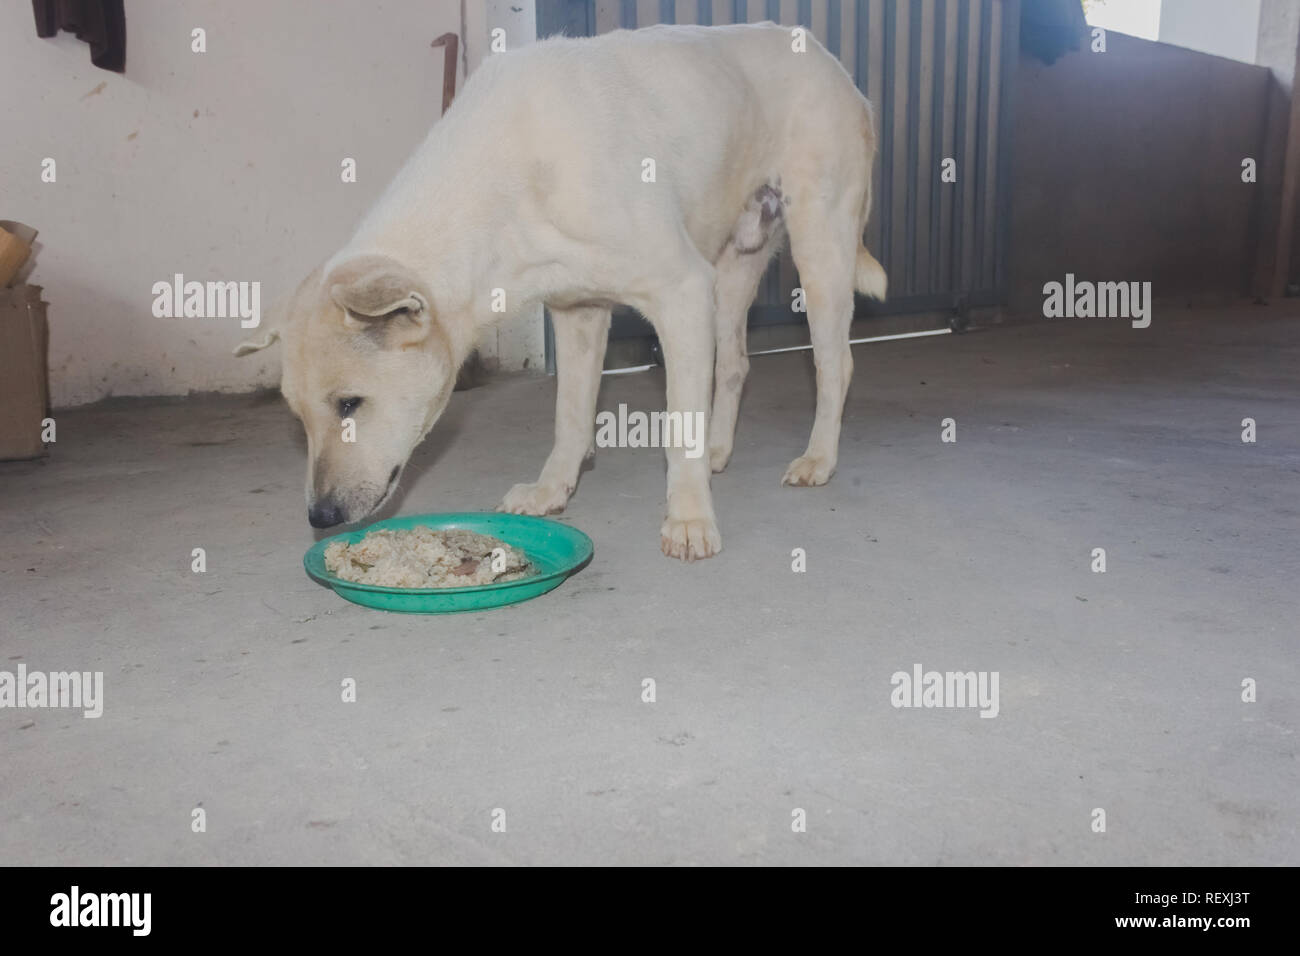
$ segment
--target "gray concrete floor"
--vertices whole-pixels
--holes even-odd
[[[0,859],[7,863],[513,863],[1298,864],[1296,747],[1300,497],[1300,309],[1277,306],[1158,315],[1146,332],[1112,320],[1067,320],[858,347],[837,475],[825,489],[784,489],[777,483],[811,426],[813,385],[808,353],[755,358],[732,467],[713,484],[726,547],[720,558],[686,567],[658,553],[664,470],[657,450],[602,450],[564,517],[596,540],[594,562],[560,589],[527,605],[470,615],[414,618],[355,608],[304,577],[300,556],[314,540],[302,502],[303,440],[278,397],[127,402],[59,413],[57,445],[48,461],[0,465],[0,669],[103,670],[107,687],[101,720],[55,710],[0,710]],[[517,377],[458,395],[405,478],[401,512],[491,509],[514,481],[533,479],[550,446],[552,381]],[[918,663],[927,669],[999,671],[1001,714],[892,708],[890,675]],[[601,407],[655,408],[663,379],[651,373],[606,378]],[[1242,418],[1258,420],[1258,444],[1240,442]],[[1108,573],[1089,571],[1092,548],[1108,550]],[[939,442],[943,417],[957,419],[957,443]],[[190,572],[192,548],[206,548],[208,572]],[[1258,680],[1258,703],[1240,701],[1242,679]],[[794,547],[807,549],[808,573],[790,572]],[[358,702],[341,703],[340,682],[357,680]],[[1107,833],[1090,831],[1093,807],[1107,811]],[[190,832],[193,808],[207,811],[207,832]],[[657,681],[657,703],[640,701],[645,677]],[[807,833],[791,832],[793,809],[807,811]],[[491,832],[493,808],[506,810],[506,833]]]

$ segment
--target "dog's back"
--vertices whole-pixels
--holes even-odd
[[[457,115],[494,115],[490,133],[479,123],[473,132],[495,137],[494,153],[526,163],[517,180],[533,179],[538,168],[546,170],[545,190],[558,201],[547,210],[563,229],[567,210],[588,224],[596,211],[588,205],[620,196],[620,208],[603,210],[639,228],[638,198],[662,212],[662,196],[651,198],[645,190],[628,188],[629,177],[653,181],[657,189],[669,191],[689,233],[702,252],[720,249],[737,217],[757,188],[780,177],[799,179],[801,167],[815,166],[819,182],[829,176],[856,193],[870,172],[874,142],[871,108],[842,67],[809,33],[802,36],[802,49],[789,28],[768,23],[719,27],[665,26],[616,31],[593,38],[553,37],[486,62],[444,122],[452,134]]]

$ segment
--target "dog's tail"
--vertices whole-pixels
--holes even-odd
[[[858,292],[866,296],[870,296],[883,301],[886,296],[888,282],[886,273],[883,267],[869,251],[863,246],[858,249],[855,274],[855,286]]]
[[[858,249],[855,267],[855,288],[860,294],[885,301],[888,281],[885,269],[863,244]],[[867,155],[866,178],[859,224],[858,235],[862,239],[868,223],[872,206],[872,188],[870,172],[875,156],[876,147],[874,114],[870,103],[863,99],[864,115],[864,147]]]

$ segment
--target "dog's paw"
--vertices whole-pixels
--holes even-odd
[[[782,485],[797,486],[818,486],[823,485],[829,480],[835,469],[835,464],[818,457],[801,456],[793,461],[787,469],[782,480]]]
[[[716,446],[710,448],[710,465],[712,473],[720,473],[726,468],[732,453],[732,448]]]
[[[533,483],[521,483],[515,485],[504,498],[498,510],[503,512],[528,515],[545,515],[563,512],[572,490],[564,487],[545,486]]]
[[[721,538],[714,519],[677,519],[669,518],[664,521],[661,531],[661,549],[665,555],[689,562],[713,556],[720,552],[722,548]]]

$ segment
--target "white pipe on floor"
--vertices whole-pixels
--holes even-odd
[[[950,334],[951,328],[938,329],[907,333],[901,333],[855,339],[851,339],[849,344],[853,345],[873,342]],[[764,350],[747,353],[751,356],[775,354],[789,352],[807,350],[812,348],[811,344]]]
[[[850,340],[850,345],[874,342],[950,334],[952,330],[948,328],[868,337]],[[748,356],[765,355],[807,350],[812,348],[811,344],[749,352]],[[634,373],[649,370],[656,367],[654,364],[615,369],[602,370],[602,375],[610,375]]]

